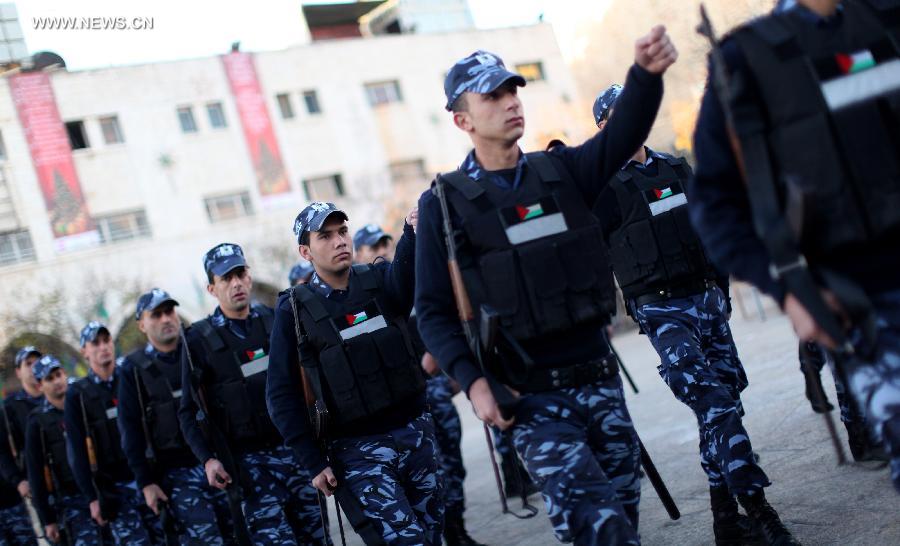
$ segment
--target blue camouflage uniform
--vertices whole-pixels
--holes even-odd
[[[9,504],[13,500],[17,500],[16,504],[8,507],[0,508],[0,546],[31,546],[37,544],[33,526],[24,503],[18,496],[18,492],[14,488],[9,491],[4,491],[5,496],[0,501],[0,506]],[[16,497],[8,496],[10,492]]]
[[[300,383],[298,347],[294,316],[289,293],[282,293],[276,306],[267,389],[267,403],[274,422],[299,459],[301,465],[314,477],[330,466],[338,481],[337,498],[354,523],[357,532],[373,534],[390,544],[440,544],[444,511],[436,458],[435,424],[426,407],[424,391],[407,399],[401,404],[395,402],[388,405],[375,416],[358,417],[342,428],[334,427],[326,451],[314,440],[303,395],[297,390]],[[392,263],[377,259],[372,266],[360,266],[376,278],[387,307],[383,312],[392,320],[406,319],[411,311],[415,236],[411,226],[405,225]],[[293,231],[300,242],[305,233],[319,231],[329,215],[338,213],[346,221],[347,215],[329,203],[313,203],[298,214]],[[314,273],[306,289],[313,291],[313,296],[339,303],[347,300],[358,280],[356,270],[351,268],[348,287],[344,289],[332,288]],[[396,362],[397,367],[408,363]]]
[[[46,455],[43,450],[41,426],[35,414],[51,414],[60,428],[64,427],[64,413],[44,400],[39,408],[30,415],[26,431],[26,465],[35,509],[42,526],[57,524],[61,532],[70,532],[76,546],[97,546],[101,545],[100,530],[91,517],[87,499],[80,493],[75,482],[65,484],[53,483],[54,491],[50,494],[45,478]],[[60,465],[69,465],[68,461],[55,461]]]
[[[581,544],[638,544],[639,446],[625,402],[621,380],[615,375],[588,384],[522,395],[515,410],[515,423],[511,430],[515,448],[524,460],[529,474],[540,486],[556,538]],[[467,392],[474,381],[483,376],[461,332],[450,283],[439,201],[429,190],[420,197],[416,273],[416,308],[422,337],[443,368]],[[615,139],[600,133],[578,146],[557,146],[545,154],[572,178],[587,205],[596,199],[610,178],[647,136],[662,94],[661,79],[635,65],[629,71],[619,115],[610,121]],[[605,321],[597,319],[555,334],[521,342],[538,369],[572,367],[604,359],[610,354],[601,334]],[[490,93],[508,81],[524,86],[519,76],[507,71],[497,56],[480,51],[454,65],[444,83],[449,111],[463,92]],[[482,168],[473,149],[458,170],[483,187],[492,184],[506,191],[515,191],[532,166],[523,153],[514,167],[494,172]],[[458,211],[450,210],[453,227],[461,226]],[[548,290],[554,279],[547,280]]]
[[[171,511],[181,524],[183,533],[179,538],[181,544],[195,546],[222,546],[224,542],[221,526],[227,528],[231,525],[225,493],[209,485],[206,474],[186,445],[180,450],[155,451],[156,466],[152,468],[147,458],[147,448],[142,419],[143,409],[137,395],[138,386],[135,382],[136,357],[132,354],[126,357],[122,367],[121,380],[119,386],[119,425],[122,437],[123,450],[135,475],[137,486],[142,488],[155,483],[168,495]],[[180,347],[171,353],[159,352],[149,341],[141,351],[146,358],[156,363],[156,367],[165,377],[176,398],[182,394],[180,363]]]
[[[43,396],[32,397],[22,390],[8,394],[0,410],[4,414],[0,420],[0,545],[29,545],[37,543],[30,518],[24,503],[15,487],[26,478],[24,466],[26,415],[41,404]],[[11,437],[20,458],[15,458],[10,450],[9,438]],[[17,366],[20,363],[17,357]]]
[[[438,450],[438,474],[443,484],[445,516],[462,515],[465,511],[465,498],[463,486],[466,475],[466,470],[463,464],[461,449],[462,428],[459,414],[452,400],[455,393],[450,378],[442,373],[428,380],[426,387],[426,399],[435,423],[435,432]]]
[[[856,349],[855,355],[841,363],[852,398],[864,413],[876,441],[882,440],[891,459],[892,481],[900,492],[900,285],[897,273],[900,268],[900,239],[895,230],[876,240],[844,244],[843,251],[817,257],[813,266],[827,269],[861,287],[869,298],[875,322],[874,341],[864,339],[861,329],[854,331],[850,338]],[[785,286],[771,272],[773,261],[764,243],[754,229],[753,214],[747,192],[726,132],[726,118],[714,86],[708,86],[702,102],[694,139],[697,162],[695,175],[688,188],[692,196],[691,218],[711,257],[722,269],[755,285],[782,304],[786,296]],[[776,13],[765,18],[790,19],[795,28],[825,44],[841,35],[848,20],[847,6],[841,5],[834,14],[824,17],[795,2],[785,2]],[[748,83],[731,99],[732,105],[756,107],[764,102],[762,88],[737,40],[729,39],[722,42],[722,55],[728,74],[739,74],[742,81]],[[812,188],[820,185],[817,174],[807,181],[808,173],[795,166],[795,171],[789,175]],[[891,158],[873,157],[864,161],[875,164],[886,162]],[[802,142],[803,137],[798,134],[790,142]],[[828,218],[838,225],[843,218]],[[794,98],[788,98],[783,103],[793,105]],[[818,196],[810,193],[810,203]]]

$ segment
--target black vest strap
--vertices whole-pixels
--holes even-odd
[[[254,309],[258,312],[261,319],[263,323],[264,329],[267,337],[271,335],[274,318],[274,311],[266,306],[259,305],[261,306],[255,306]]]
[[[533,167],[543,182],[561,182],[561,177],[558,171],[545,152],[536,152],[527,154],[528,165]]]
[[[474,201],[485,193],[485,190],[476,182],[470,178],[460,170],[457,170],[437,176],[451,185],[467,199],[471,201]]]
[[[353,271],[356,275],[358,279],[362,284],[363,289],[369,292],[378,291],[378,284],[372,266],[369,264],[357,264],[352,266]]]
[[[296,290],[297,295],[302,305],[310,314],[315,322],[325,321],[330,319],[330,315],[320,300],[316,298],[312,288],[307,285],[302,289]]]
[[[227,348],[227,345],[208,319],[203,319],[192,324],[192,327],[196,327],[207,346],[214,351],[219,351]]]

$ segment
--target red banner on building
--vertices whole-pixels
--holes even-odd
[[[264,199],[290,192],[290,186],[266,104],[257,75],[252,54],[241,52],[233,52],[221,57],[224,67],[237,108],[250,154],[260,193]]]
[[[80,185],[72,156],[70,144],[66,130],[59,113],[49,75],[43,72],[15,74],[9,78],[12,97],[26,138],[48,213],[58,251],[94,244],[100,240],[93,224]]]

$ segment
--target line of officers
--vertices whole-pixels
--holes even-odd
[[[662,98],[662,77],[678,53],[661,25],[639,39],[624,84],[601,93],[593,109],[599,132],[576,147],[557,142],[543,152],[523,153],[518,144],[526,124],[519,91],[527,82],[491,53],[478,50],[450,67],[445,80],[446,109],[474,147],[455,172],[440,174],[407,218],[393,258],[355,264],[347,214],[331,203],[311,202],[293,223],[300,256],[313,267],[307,282],[282,292],[273,310],[250,304],[251,275],[239,246],[226,243],[209,250],[203,262],[218,306],[212,315],[192,325],[182,342],[173,298],[159,289],[141,296],[135,317],[150,343],[116,368],[107,332],[101,325],[87,325],[81,339],[92,371],[67,392],[57,360],[44,354],[31,366],[45,397],[25,428],[25,457],[31,491],[50,536],[54,517],[39,497],[55,479],[64,513],[69,492],[81,494],[81,518],[110,523],[113,535],[132,544],[143,540],[135,484],[116,468],[130,469],[148,507],[170,506],[192,541],[217,544],[239,539],[242,516],[255,544],[321,543],[330,540],[318,495],[335,496],[353,528],[368,544],[439,544],[446,528],[459,527],[458,543],[471,543],[439,470],[438,430],[429,410],[423,366],[451,377],[484,422],[504,431],[542,496],[556,538],[578,544],[638,544],[641,445],[628,414],[618,367],[604,331],[615,308],[614,272],[632,317],[660,356],[659,376],[697,416],[700,464],[708,478],[713,537],[718,545],[764,542],[781,546],[799,543],[765,497],[769,483],[742,422],[741,392],[749,385],[728,327],[727,273],[751,281],[780,302],[802,341],[817,341],[837,356],[830,361],[846,397],[842,404],[854,457],[890,459],[893,482],[900,483],[900,360],[898,263],[898,80],[897,0],[796,1],[738,29],[721,47],[734,90],[707,90],[696,134],[697,172],[683,160],[644,147]],[[43,480],[42,463],[47,455],[70,462],[71,475]],[[823,328],[832,313],[841,316],[853,345],[836,343],[839,330]],[[866,315],[843,313],[862,291],[870,300]],[[66,425],[54,442],[39,424],[43,419]],[[822,314],[815,304],[822,285],[832,311]],[[431,357],[416,348],[412,324]],[[822,411],[828,402],[816,395],[813,405]],[[244,492],[235,511],[234,489]],[[114,440],[116,417],[122,450]]]

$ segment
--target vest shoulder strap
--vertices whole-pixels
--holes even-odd
[[[772,47],[777,47],[793,40],[793,33],[786,23],[777,16],[765,16],[757,19],[749,24],[749,28],[764,41]]]
[[[274,318],[274,310],[265,305],[258,305],[253,308],[258,312],[261,319],[263,323],[264,329],[267,336],[271,335]]]
[[[625,169],[621,169],[615,174],[615,178],[622,184],[626,183],[633,178],[633,175]]]
[[[306,308],[312,317],[314,321],[318,322],[330,319],[330,315],[311,289],[304,285],[294,290],[302,307]]]
[[[545,152],[532,152],[525,155],[529,166],[533,167],[543,182],[561,182],[561,176],[553,162]]]
[[[210,349],[214,351],[219,351],[227,348],[227,344],[225,342],[208,319],[202,319],[192,324],[191,328],[197,328],[201,338]]]
[[[361,282],[363,289],[369,292],[378,290],[378,284],[374,269],[371,264],[356,264],[352,266],[354,274],[359,282]]]
[[[143,349],[139,349],[126,356],[128,359],[134,362],[136,366],[146,371],[150,371],[154,368],[153,363],[155,362],[144,353]]]
[[[474,201],[486,192],[478,183],[477,183],[459,170],[443,174],[437,176],[452,186],[468,200]]]

